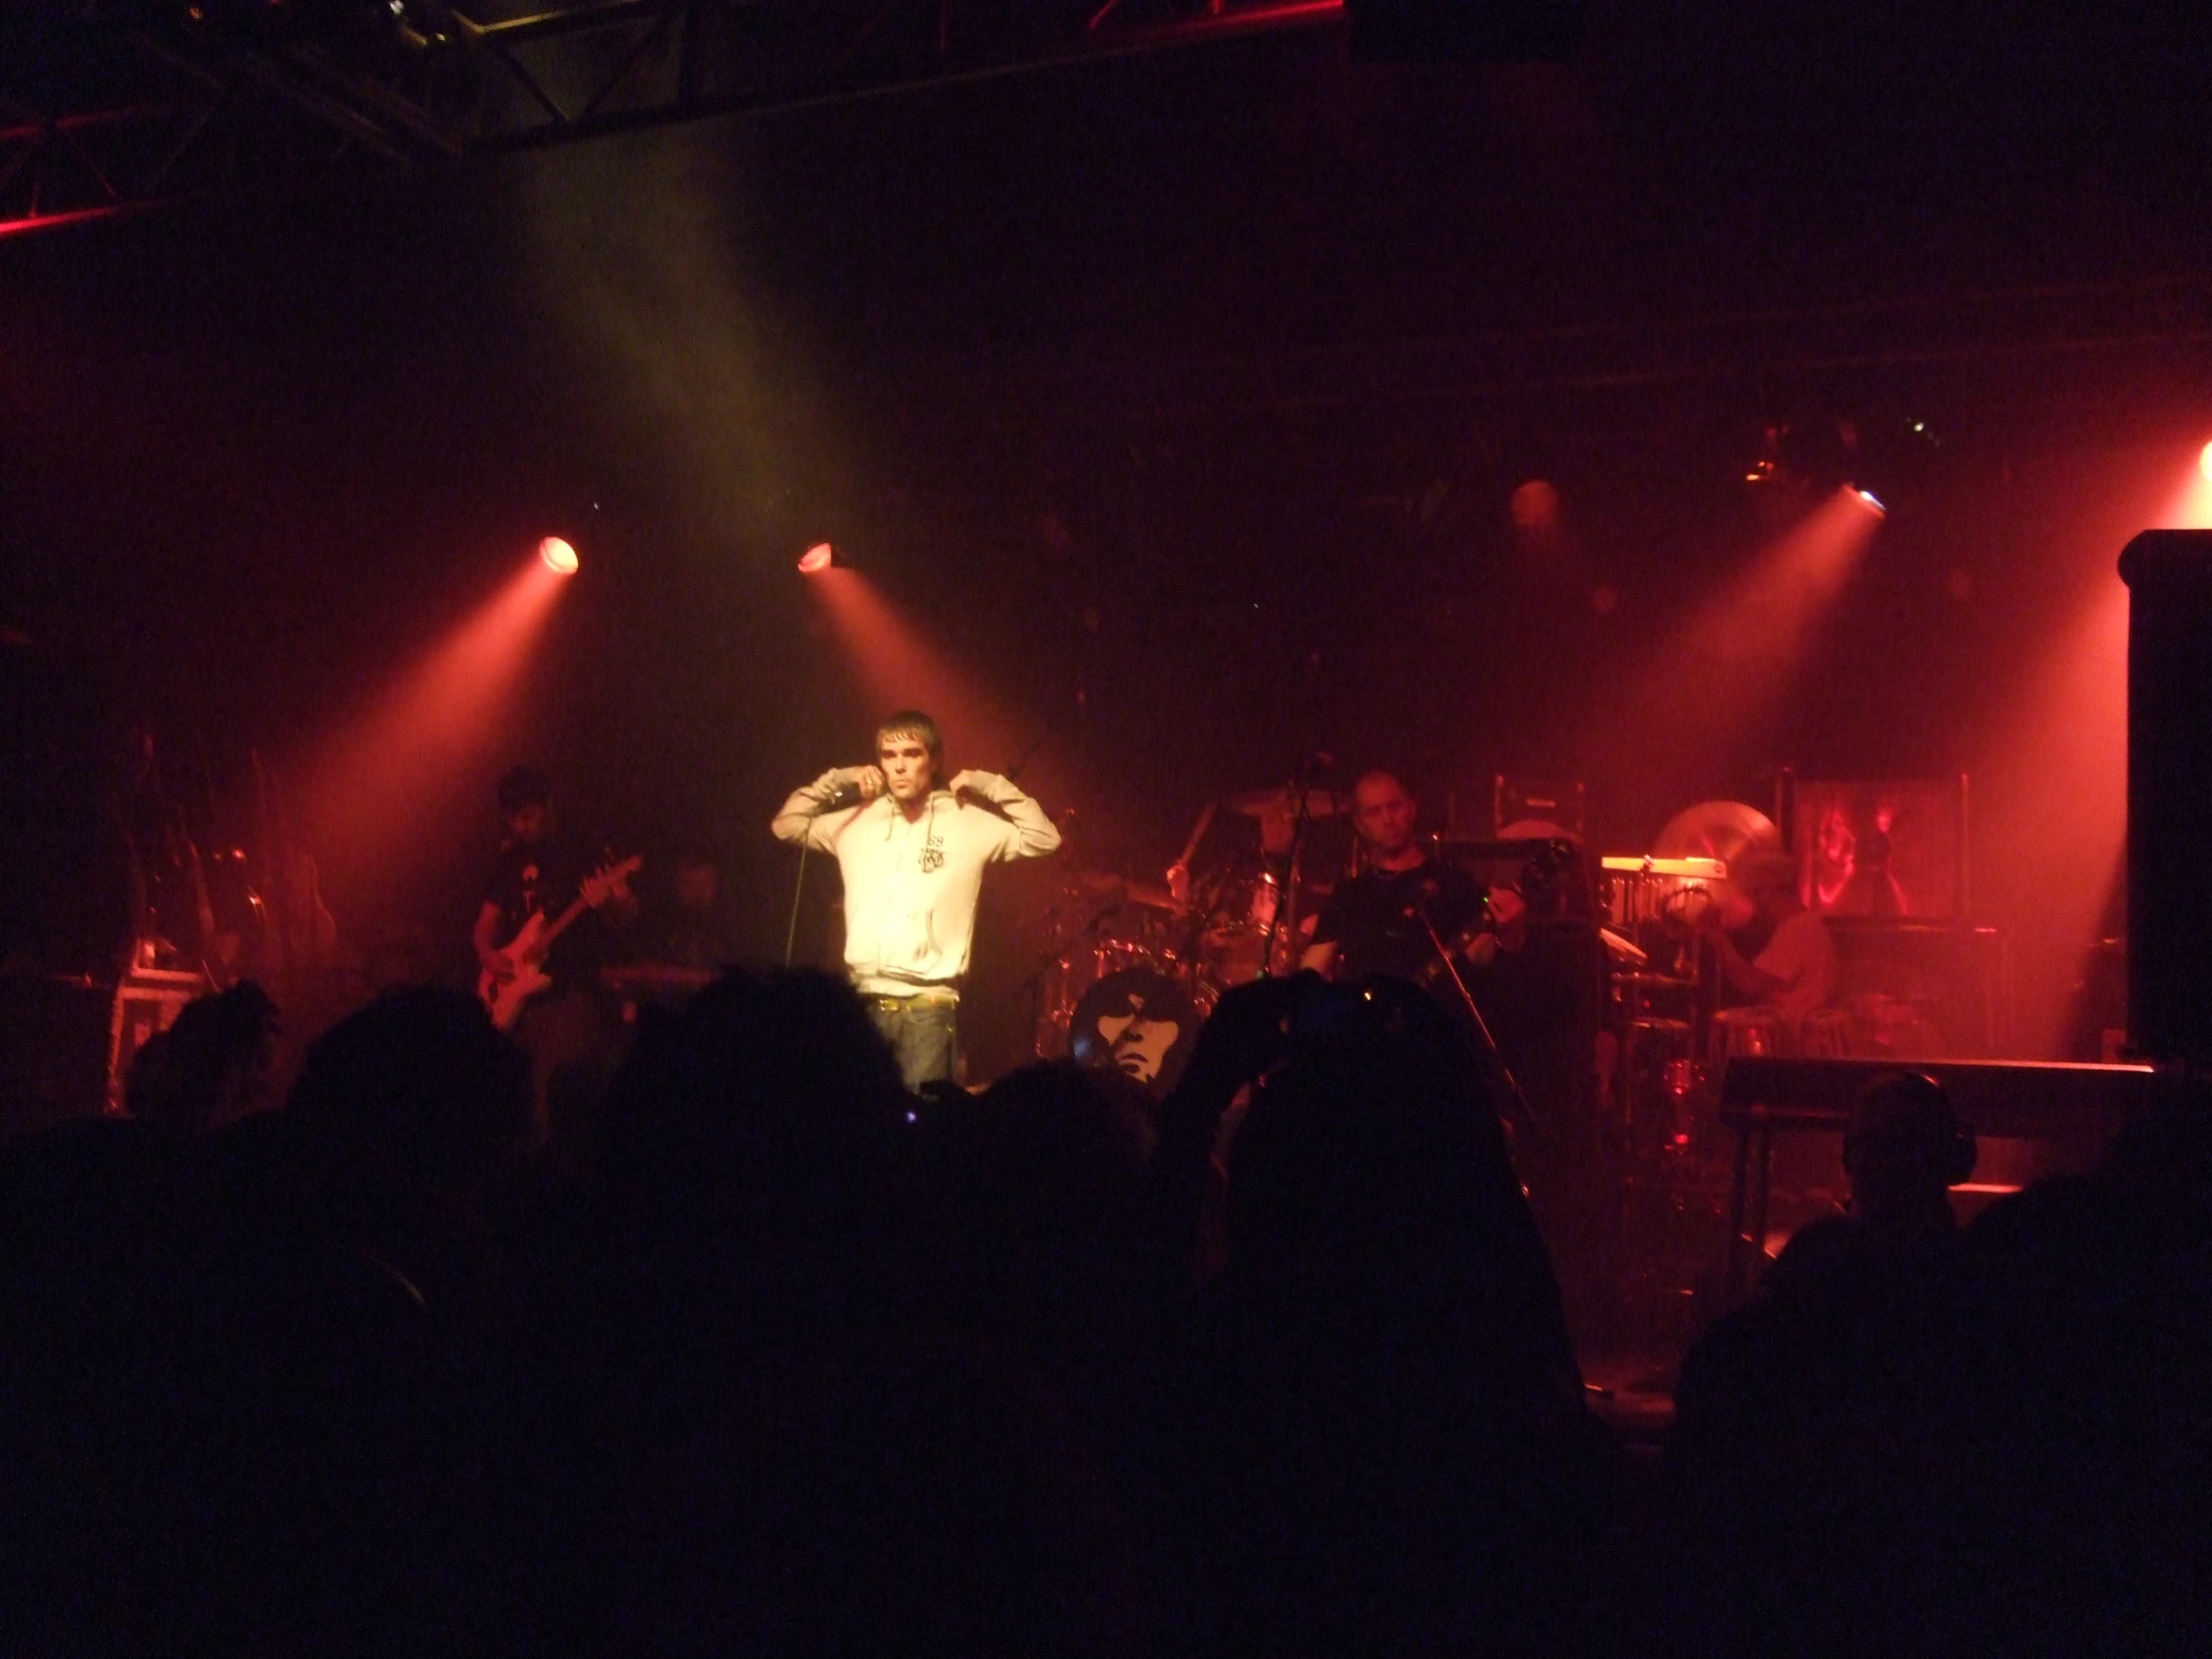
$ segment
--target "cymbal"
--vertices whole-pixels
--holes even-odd
[[[1749,851],[1783,851],[1780,831],[1770,819],[1749,805],[1731,801],[1710,801],[1683,810],[1668,822],[1653,842],[1651,852],[1660,857],[1710,857],[1731,860]]]
[[[1183,908],[1165,887],[1133,881],[1124,884],[1124,896],[1126,901],[1150,907],[1172,910],[1179,910]]]
[[[1600,938],[1610,958],[1631,963],[1640,968],[1648,964],[1649,958],[1646,952],[1630,940],[1602,925],[1599,929]]]
[[[1164,886],[1134,881],[1116,872],[1107,870],[1076,870],[1068,872],[1065,878],[1068,883],[1088,893],[1125,902],[1172,910],[1181,908]]]
[[[1224,803],[1238,813],[1257,818],[1275,810],[1279,805],[1287,812],[1296,813],[1296,798],[1293,791],[1283,788],[1247,792],[1226,798]],[[1310,818],[1332,817],[1351,810],[1349,803],[1341,807],[1334,793],[1325,789],[1312,789],[1307,794],[1307,813]]]
[[[1612,975],[1612,981],[1615,985],[1648,989],[1696,989],[1697,980],[1656,973],[1638,972],[1617,972]]]

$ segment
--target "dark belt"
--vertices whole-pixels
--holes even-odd
[[[936,991],[918,991],[908,995],[869,994],[864,998],[871,1009],[882,1012],[897,1012],[919,1003],[936,1006],[956,1007],[958,999],[955,995]]]

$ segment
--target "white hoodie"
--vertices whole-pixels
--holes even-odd
[[[793,793],[771,826],[778,838],[836,854],[844,880],[845,962],[854,986],[864,994],[909,995],[922,990],[953,995],[968,966],[976,904],[985,863],[1051,853],[1060,844],[1060,833],[1037,803],[999,775],[970,770],[966,782],[989,806],[965,802],[941,788],[930,795],[920,817],[911,823],[887,795],[856,807],[824,811],[839,790],[855,782],[859,769],[840,767]]]

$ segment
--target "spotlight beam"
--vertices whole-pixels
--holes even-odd
[[[931,713],[945,730],[948,747],[979,765],[994,769],[1014,766],[1020,754],[1015,726],[960,667],[938,650],[857,571],[832,566],[813,573],[807,587],[823,610],[846,658],[878,714],[900,707],[918,707]]]
[[[477,764],[490,754],[507,730],[519,681],[566,578],[541,556],[532,558],[429,651],[389,683],[372,706],[328,742],[319,761],[308,769],[304,801],[333,868],[333,884],[365,899],[428,847]]]
[[[1734,712],[1739,719],[1757,712],[1776,696],[1805,656],[1819,622],[1839,597],[1885,514],[1858,491],[1842,487],[1812,511],[1805,520],[1763,551],[1748,572],[1698,609],[1676,641],[1647,672],[1648,689],[1660,699],[1692,699],[1705,710]],[[1720,735],[1721,722],[1707,721],[1707,735]]]

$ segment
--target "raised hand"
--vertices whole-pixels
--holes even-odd
[[[852,778],[863,802],[871,801],[882,795],[886,788],[886,780],[880,768],[873,765],[864,765],[852,769]]]

